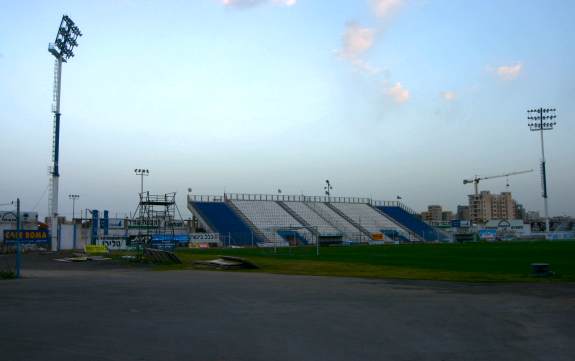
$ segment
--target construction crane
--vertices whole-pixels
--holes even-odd
[[[484,177],[475,176],[475,178],[471,179],[467,179],[463,180],[463,184],[465,185],[466,184],[473,183],[474,185],[475,192],[475,196],[478,196],[478,185],[481,180],[485,180],[490,179],[506,177],[522,174],[533,172],[533,169],[529,169],[531,170],[526,170],[522,171],[512,172],[504,174],[497,175]],[[509,186],[509,182],[507,182],[507,187]]]

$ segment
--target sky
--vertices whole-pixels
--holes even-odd
[[[434,203],[455,211],[457,204],[465,204],[474,187],[461,183],[466,178],[533,169],[532,173],[506,178],[481,181],[480,190],[508,191],[529,210],[542,211],[539,165],[541,154],[539,135],[528,130],[527,108],[557,108],[557,127],[545,133],[550,215],[575,215],[574,177],[575,60],[575,2],[522,0],[293,0],[33,1],[0,0],[0,205],[20,197],[23,209],[46,215],[53,120],[51,111],[54,58],[46,49],[54,40],[63,13],[69,15],[82,31],[75,57],[63,66],[59,213],[71,217],[72,205],[67,194],[80,194],[75,208],[105,209],[122,216],[136,209],[140,182],[134,168],[148,168],[144,188],[154,193],[178,192],[178,207],[186,219],[190,214],[184,203],[188,187],[196,194],[249,193],[322,195],[326,178],[333,184],[332,195],[392,200],[401,195],[405,204],[419,211]]]

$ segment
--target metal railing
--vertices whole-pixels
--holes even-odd
[[[388,201],[374,200],[370,198],[362,197],[346,197],[318,196],[296,195],[270,194],[231,193],[225,193],[222,195],[200,195],[188,194],[187,199],[194,202],[224,202],[225,200],[254,201],[277,201],[288,202],[292,201],[296,202],[321,203],[350,203],[369,204],[373,206],[398,207],[413,215],[417,215],[417,212],[400,201]]]
[[[381,239],[375,237],[376,235],[367,235],[361,232],[350,234],[346,236],[339,234],[327,235],[329,234],[314,235],[311,230],[312,227],[301,226],[297,227],[273,227],[264,229],[268,236],[265,240],[260,238],[253,232],[241,232],[219,233],[217,241],[211,243],[217,243],[221,247],[227,248],[232,247],[261,247],[265,248],[274,247],[297,247],[315,245],[318,240],[322,244],[339,244],[343,245],[354,244],[405,244],[421,242],[408,235],[399,232],[396,234],[382,235]],[[190,242],[193,244],[198,244],[203,242]]]
[[[188,194],[187,197],[188,202],[192,202],[190,201],[197,202],[224,202],[224,196],[218,195],[196,195]]]
[[[387,207],[398,207],[409,213],[413,215],[415,215],[418,213],[412,209],[401,202],[399,201],[384,201],[374,200],[372,203],[373,206],[380,207],[378,206]]]
[[[224,202],[225,200],[252,201],[279,201],[288,202],[292,201],[299,202],[312,202],[345,203],[359,203],[372,204],[373,201],[369,198],[361,197],[339,197],[295,195],[269,194],[230,193],[224,193],[224,196],[214,195],[198,195],[188,194],[188,201],[201,202]]]

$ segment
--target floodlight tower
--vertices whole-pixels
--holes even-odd
[[[72,200],[73,204],[73,210],[72,217],[72,221],[74,221],[75,217],[75,204],[76,200],[80,198],[80,195],[76,194],[69,194],[68,197]]]
[[[149,170],[147,169],[134,169],[134,173],[137,175],[141,177],[141,191],[139,194],[140,198],[140,202],[138,207],[140,216],[140,221],[143,217],[143,214],[144,210],[142,204],[143,200],[144,200],[143,196],[144,184],[144,176],[149,176]]]
[[[62,18],[54,43],[50,43],[48,49],[51,54],[56,58],[55,63],[53,93],[53,102],[52,111],[54,114],[54,121],[52,151],[52,165],[50,169],[50,178],[49,217],[51,218],[52,242],[52,249],[57,248],[57,227],[58,205],[59,177],[59,151],[60,119],[61,115],[60,108],[61,82],[62,64],[74,56],[73,48],[77,46],[77,38],[82,35],[79,29],[69,17],[65,15]]]
[[[325,194],[329,197],[330,197],[331,191],[333,188],[333,187],[328,179],[325,181],[326,185],[324,186]]]
[[[548,198],[546,175],[546,164],[544,148],[544,139],[543,132],[546,130],[552,130],[556,123],[553,119],[557,118],[555,114],[556,109],[542,108],[534,109],[528,110],[528,119],[533,122],[528,124],[531,131],[540,131],[541,149],[542,156],[541,161],[541,173],[542,195],[544,201],[545,223],[545,232],[549,232]]]
[[[143,195],[143,177],[145,176],[149,176],[149,170],[147,169],[134,169],[134,172],[135,174],[140,176],[141,178],[141,188],[140,197],[144,196]]]

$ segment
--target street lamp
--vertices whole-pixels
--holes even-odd
[[[72,200],[73,204],[73,211],[72,220],[74,220],[75,216],[75,202],[80,196],[76,194],[69,194],[68,197]]]
[[[544,200],[545,222],[545,232],[549,232],[548,198],[546,174],[546,164],[544,148],[544,139],[543,132],[547,130],[552,130],[557,123],[552,120],[556,118],[556,109],[546,108],[541,108],[535,109],[528,110],[528,119],[533,122],[528,123],[531,131],[540,131],[541,151],[542,156],[541,161],[541,174],[542,196]]]

